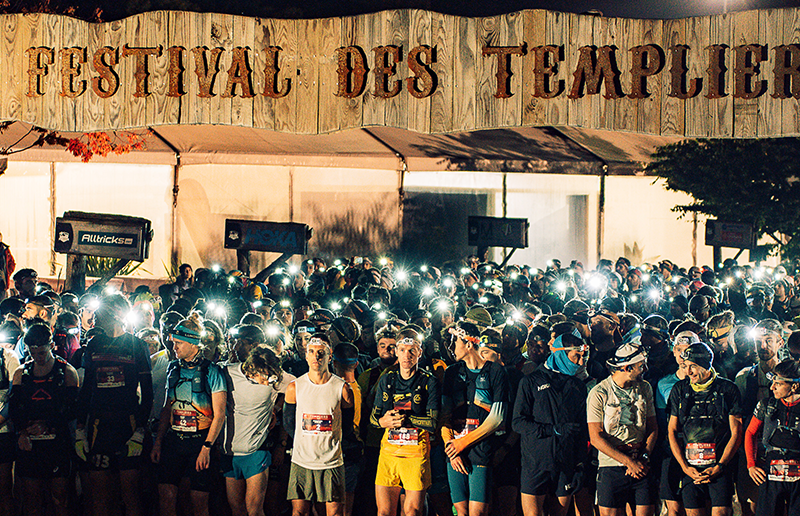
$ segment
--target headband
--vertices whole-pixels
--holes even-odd
[[[574,346],[562,346],[563,335],[559,335],[555,340],[552,348],[551,346],[551,351],[565,351],[578,350],[583,352],[587,352],[589,350],[589,346],[583,342],[582,337],[578,330],[575,328],[570,332],[565,335],[571,335],[581,340],[581,344]]]
[[[718,328],[709,330],[709,334],[711,338],[716,339],[720,339],[725,337],[729,334],[731,329],[732,329],[732,325],[727,325],[729,326],[725,326]]]
[[[171,333],[173,337],[177,336],[179,339],[187,342],[194,345],[199,345],[201,341],[202,334],[183,325],[184,324],[180,324],[174,328]]]
[[[800,383],[800,378],[792,379],[780,376],[771,372],[767,372],[766,376],[769,381],[781,381],[789,383]]]
[[[455,336],[456,338],[460,338],[477,346],[481,345],[480,344],[480,337],[474,337],[467,335],[464,329],[459,327],[455,327],[448,330],[450,334]]]

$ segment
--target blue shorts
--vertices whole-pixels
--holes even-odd
[[[466,475],[455,471],[448,460],[447,467],[447,473],[452,503],[469,502],[490,503],[492,486],[491,477],[492,468],[489,466],[468,466],[470,473]]]
[[[271,452],[265,450],[258,450],[250,454],[236,456],[226,455],[222,455],[221,466],[223,477],[241,480],[250,478],[258,474],[268,470],[272,462]]]

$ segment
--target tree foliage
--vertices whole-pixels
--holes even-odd
[[[683,214],[695,212],[729,222],[752,223],[758,236],[769,235],[785,258],[800,256],[800,140],[793,138],[776,139],[710,139],[688,140],[658,148],[653,156],[654,160],[647,168],[649,173],[665,179],[667,190],[689,193],[695,200],[691,204],[675,206],[673,210]]]
[[[142,133],[124,131],[119,133],[95,132],[85,133],[73,138],[66,137],[56,131],[30,126],[27,131],[5,145],[0,145],[0,156],[15,154],[36,147],[51,146],[62,147],[86,163],[96,156],[106,157],[110,154],[122,155],[133,151],[147,149],[146,140],[152,132],[148,130]],[[0,136],[9,129],[14,122],[10,121],[0,122]]]

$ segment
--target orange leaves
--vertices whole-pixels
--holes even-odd
[[[85,133],[77,138],[69,139],[66,144],[66,150],[75,156],[80,157],[83,162],[89,162],[94,156],[98,155],[102,157],[106,157],[110,154],[122,155],[133,151],[146,149],[146,139],[152,132],[148,131],[142,134],[127,132],[121,134],[113,133],[113,136],[105,132],[95,132]]]

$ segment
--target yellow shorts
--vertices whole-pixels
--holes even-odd
[[[424,491],[431,485],[431,474],[429,454],[419,457],[400,457],[381,452],[378,464],[375,485],[390,487],[402,487],[408,491]]]

